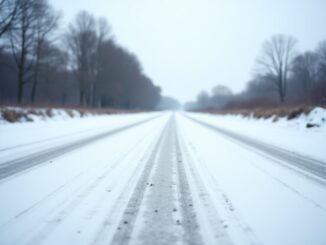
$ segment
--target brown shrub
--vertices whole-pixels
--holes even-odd
[[[27,121],[33,121],[32,115],[43,117],[47,117],[52,118],[54,115],[53,108],[47,108],[25,107],[18,107],[14,109],[9,108],[5,107],[0,107],[0,115],[2,115],[3,119],[8,122],[13,123],[20,121],[21,119],[25,119]],[[74,111],[80,114],[80,118],[86,116],[86,114],[97,115],[107,115],[114,114],[129,113],[133,113],[146,112],[139,110],[123,110],[108,108],[97,109],[87,108],[70,108],[57,108],[64,110],[72,119],[74,116]]]
[[[24,114],[25,113],[14,110],[10,109],[4,109],[2,112],[2,117],[7,121],[12,123],[20,121],[24,116]]]
[[[48,108],[50,109],[46,109],[45,113],[46,115],[47,116],[51,118],[53,117],[53,113],[52,109]]]
[[[67,109],[65,110],[66,112],[69,116],[69,117],[73,118],[74,116],[73,110]]]
[[[229,109],[217,110],[215,109],[197,110],[197,112],[202,112],[207,113],[224,115],[228,114],[235,115],[241,115],[245,117],[248,117],[252,115],[254,117],[258,119],[262,118],[267,119],[273,117],[274,117],[273,122],[275,122],[280,118],[286,118],[289,120],[295,119],[296,118],[303,114],[307,115],[313,108],[314,107],[306,106],[303,106],[299,107],[284,107],[266,108],[244,109]]]

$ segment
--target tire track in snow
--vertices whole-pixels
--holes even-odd
[[[210,124],[187,115],[183,114],[183,116],[196,123],[200,125],[210,129],[223,135],[237,143],[239,143],[244,146],[248,147],[258,153],[276,162],[309,178],[320,184],[326,185],[326,163],[300,155],[272,145],[235,133]]]
[[[143,173],[138,182],[123,214],[113,238],[111,244],[127,244],[131,243],[142,244],[178,244],[181,242],[185,244],[203,244],[196,213],[193,204],[192,195],[183,164],[184,164],[181,153],[178,149],[178,141],[176,140],[175,123],[175,118],[172,116],[165,131],[162,135],[149,160]]]
[[[176,158],[178,171],[179,183],[179,189],[180,201],[182,220],[182,224],[184,231],[184,242],[187,244],[204,244],[201,236],[199,230],[199,224],[197,218],[197,213],[194,207],[194,203],[192,195],[195,194],[191,192],[184,164],[185,164],[185,159],[183,158],[179,143],[178,137],[176,133],[176,125],[174,125],[174,133],[176,152]]]
[[[95,171],[95,175],[90,177],[84,181],[82,185],[78,185],[73,191],[71,191],[62,198],[62,202],[55,206],[51,210],[47,210],[46,221],[39,226],[28,229],[22,234],[18,236],[15,243],[24,240],[28,237],[28,244],[40,244],[58,227],[69,217],[72,212],[82,205],[86,198],[101,185],[105,184],[109,181],[108,187],[103,189],[105,190],[103,197],[108,196],[107,189],[112,189],[113,185],[126,170],[129,166],[129,162],[124,160],[133,152],[137,152],[137,150],[150,135],[146,135],[130,148],[117,155],[112,164],[101,166]],[[14,223],[17,219],[22,218],[30,212],[37,208],[51,197],[68,186],[64,185],[59,188],[35,204],[25,210],[12,220],[10,221]],[[95,215],[94,209],[93,207],[91,214]],[[113,178],[107,179],[108,175],[113,176]],[[88,214],[88,220],[92,219]],[[104,199],[99,201],[104,201]],[[94,204],[98,205],[99,203]]]
[[[243,244],[257,245],[261,243],[252,230],[239,216],[234,209],[233,205],[224,192],[219,188],[216,180],[206,167],[205,163],[201,162],[199,158],[194,154],[195,150],[181,130],[178,130],[179,134],[179,138],[182,143],[180,145],[181,151],[187,164],[187,172],[194,184],[192,187],[194,188],[193,193],[197,196],[193,199],[197,202],[198,212],[201,213],[200,218],[203,222],[205,226],[202,230],[209,244],[220,244],[227,245],[234,244],[230,231],[230,229],[236,232],[237,241]],[[221,211],[224,214],[220,215]]]
[[[120,217],[123,213],[123,209],[126,202],[127,203],[132,193],[134,187],[138,180],[138,178],[141,174],[144,167],[148,161],[151,156],[153,151],[157,144],[158,140],[157,138],[148,149],[148,152],[143,156],[139,162],[145,164],[141,164],[136,168],[134,170],[123,189],[121,191],[115,202],[112,207],[106,215],[101,225],[98,229],[94,237],[92,242],[90,244],[98,245],[101,244],[108,244],[108,240],[110,240],[110,238],[114,233],[111,228],[113,225],[114,229],[115,229]],[[115,212],[111,212],[112,209]],[[161,137],[161,135],[158,136]]]
[[[72,151],[98,141],[113,135],[124,131],[153,120],[160,116],[156,116],[151,118],[143,120],[139,122],[134,123],[103,133],[95,135],[79,140],[75,141],[62,145],[26,156],[13,160],[6,162],[0,163],[0,181],[24,171],[28,170],[39,165],[48,164],[50,159],[56,158],[60,156],[68,153]]]
[[[174,144],[171,132],[171,122],[168,127],[168,132],[162,140],[162,144],[157,155],[157,160],[155,164],[151,175],[147,184],[143,204],[140,209],[139,215],[136,222],[133,234],[141,244],[174,244],[180,239],[182,232],[180,215],[178,215],[177,210],[181,210],[177,204],[177,192],[176,187],[178,179],[177,178],[177,170],[174,158]]]
[[[186,162],[187,164],[183,168],[184,175],[187,175],[192,184],[191,188],[188,185],[189,193],[191,190],[193,199],[193,204],[192,204],[195,208],[194,213],[197,213],[199,222],[200,222],[201,226],[200,225],[202,235],[204,235],[206,243],[211,244],[209,243],[215,244],[214,243],[226,245],[231,245],[232,243],[228,235],[224,226],[223,222],[219,216],[217,211],[210,200],[210,195],[204,190],[199,178],[198,173],[195,172],[192,166],[192,160],[186,153],[183,149],[184,145],[179,143],[181,139],[179,135],[176,135],[178,163]]]
[[[144,167],[136,185],[124,211],[120,220],[116,231],[114,235],[110,244],[116,244],[120,245],[129,243],[136,219],[140,208],[143,201],[144,195],[149,182],[149,178],[157,157],[157,153],[162,143],[162,139],[164,138],[167,133],[168,126],[171,122],[171,118],[167,124],[150,155],[149,158]]]
[[[16,150],[20,148],[31,147],[29,146],[37,145],[41,143],[45,143],[49,142],[58,141],[56,140],[72,137],[78,135],[79,135],[93,131],[97,131],[100,129],[104,129],[108,126],[102,126],[100,127],[87,129],[78,131],[71,133],[63,134],[59,136],[56,136],[49,138],[38,140],[26,143],[24,143],[3,148],[0,149],[0,152],[4,152],[12,150]]]

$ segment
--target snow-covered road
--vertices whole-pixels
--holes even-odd
[[[53,122],[23,123],[19,125],[1,125],[0,130],[0,244],[173,244],[296,244],[326,244],[326,166],[320,143],[326,140],[318,135],[314,146],[308,146],[314,150],[301,151],[299,146],[297,152],[295,146],[288,146],[250,132],[248,127],[244,135],[237,129],[217,122],[205,115],[166,112],[102,117]],[[306,139],[311,145],[313,136],[307,135]],[[292,131],[293,138],[299,138]],[[287,137],[285,130],[282,136]]]

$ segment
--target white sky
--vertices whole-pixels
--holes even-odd
[[[199,92],[204,89],[209,90],[217,84],[223,84],[228,86],[235,92],[241,91],[251,76],[255,59],[259,52],[264,40],[275,34],[282,33],[291,35],[299,39],[299,50],[314,49],[319,41],[326,39],[326,0],[166,0],[49,0],[52,4],[64,13],[64,23],[70,22],[79,10],[86,10],[97,16],[107,17],[117,41],[137,55],[144,68],[145,73],[151,77],[156,85],[161,86],[164,95],[172,96],[183,102],[194,99]]]

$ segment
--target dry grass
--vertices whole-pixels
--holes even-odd
[[[6,110],[1,111],[2,117],[5,121],[12,123],[19,121],[21,121],[23,117],[24,119],[25,114],[22,112],[12,110],[8,109],[4,109]]]
[[[274,121],[277,121],[279,117],[280,118],[286,118],[289,120],[296,118],[303,114],[307,115],[311,110],[315,108],[316,107],[306,106],[300,106],[296,107],[284,107],[266,108],[244,109],[238,109],[218,110],[214,109],[200,110],[196,112],[203,112],[213,114],[217,114],[224,115],[228,114],[235,115],[241,115],[245,117],[249,117],[252,116],[259,119],[259,118],[263,118],[265,119],[269,118],[274,117]]]
[[[140,110],[124,110],[108,108],[99,109],[87,108],[39,108],[33,107],[9,107],[5,106],[0,108],[0,119],[1,117],[6,121],[12,123],[23,121],[33,121],[33,116],[36,116],[44,118],[52,118],[54,115],[54,109],[59,109],[66,112],[67,115],[72,118],[76,116],[77,112],[79,117],[83,117],[87,115],[108,115],[115,114],[134,113],[145,112]]]

